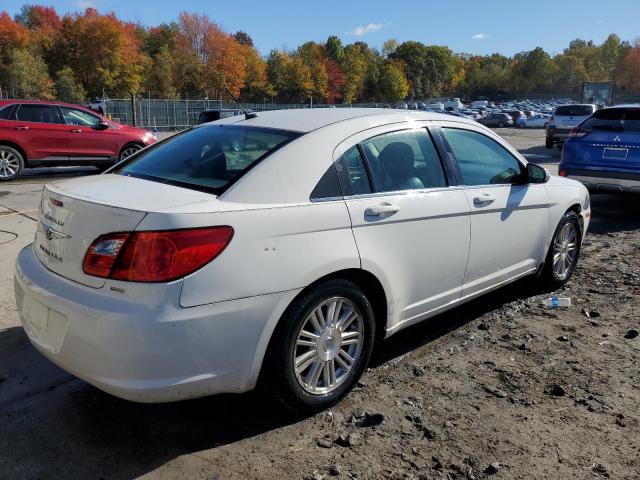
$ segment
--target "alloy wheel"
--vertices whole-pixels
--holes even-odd
[[[16,175],[20,168],[20,162],[17,156],[13,153],[9,151],[5,150],[0,150],[0,178],[10,178]]]
[[[567,223],[562,228],[554,240],[553,249],[553,270],[554,274],[558,280],[565,280],[571,273],[574,266],[577,253],[578,232],[575,224],[571,223]]]
[[[330,393],[339,387],[355,366],[363,350],[364,338],[364,322],[361,314],[353,302],[343,297],[333,297],[318,304],[304,320],[296,338],[293,358],[295,375],[302,388],[311,394],[320,395]]]
[[[140,150],[141,150],[141,147],[137,145],[132,145],[130,146],[129,146],[123,150],[120,156],[120,160],[123,160],[134,154]]]

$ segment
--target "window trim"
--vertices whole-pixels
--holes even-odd
[[[367,138],[357,143],[364,162],[372,192],[365,195],[378,194],[397,194],[401,192],[422,192],[448,188],[452,186],[447,174],[448,173],[435,140],[432,135],[429,129],[429,125],[405,128],[380,133]],[[421,189],[408,189],[388,191],[378,191],[375,187],[375,183],[373,177],[369,159],[364,148],[363,143],[374,138],[385,135],[393,134],[401,132],[418,131],[420,130],[425,131],[427,138],[431,140],[433,146],[443,174],[446,185],[435,187],[425,187]],[[358,195],[359,198],[364,195]]]
[[[523,163],[518,157],[511,152],[503,145],[490,136],[478,129],[470,128],[465,128],[461,125],[457,126],[443,125],[441,124],[437,126],[441,131],[442,141],[451,157],[454,161],[457,174],[459,177],[459,185],[463,187],[472,189],[476,188],[497,187],[501,186],[528,185],[528,181],[509,183],[504,183],[469,185],[465,184],[463,174],[458,161],[444,133],[444,129],[468,131],[475,133],[485,137],[494,142],[498,145],[514,159],[521,166],[521,175],[525,175],[527,171],[527,163]]]
[[[15,121],[20,122],[31,123],[41,125],[61,125],[66,126],[64,118],[59,110],[57,105],[48,104],[44,103],[17,103],[14,112],[10,115],[15,116]],[[36,122],[28,120],[22,120],[18,118],[18,115],[23,106],[32,106],[45,107],[51,109],[55,114],[58,118],[59,122],[55,123],[45,122]]]
[[[5,119],[1,119],[0,117],[0,121],[16,121],[12,118],[17,104],[15,103],[9,103],[0,108],[0,111],[7,109],[8,113],[8,117]]]
[[[57,105],[58,111],[59,109],[59,114],[62,118],[65,123],[64,124],[68,126],[77,126],[71,123],[67,123],[65,118],[63,109],[74,110],[78,111],[96,118],[99,121],[94,125],[76,125],[80,127],[94,128],[102,121],[101,117],[93,113],[91,113],[83,109],[78,108],[65,105]]]

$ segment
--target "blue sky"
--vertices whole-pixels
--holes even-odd
[[[1,0],[0,8],[14,15],[24,3],[37,3],[54,6],[60,13],[77,11],[91,5],[102,12],[115,11],[120,18],[148,25],[174,20],[182,10],[205,13],[229,32],[240,30],[248,32],[261,52],[266,54],[273,48],[293,48],[307,40],[324,41],[329,35],[336,34],[346,43],[362,40],[379,49],[386,39],[417,40],[427,44],[446,45],[456,52],[484,54],[498,52],[510,55],[540,46],[551,53],[559,53],[573,39],[578,37],[601,42],[613,31],[627,41],[640,37],[640,0],[422,0],[412,1],[394,0],[325,0],[310,2],[302,0],[260,1],[236,0],[76,0],[39,1]]]

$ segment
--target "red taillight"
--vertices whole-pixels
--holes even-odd
[[[559,176],[565,177],[567,176],[567,172],[563,170],[559,170]]]
[[[101,277],[108,277],[110,274],[117,258],[130,234],[128,233],[118,233],[116,234],[104,235],[95,240],[86,253],[83,263],[83,271],[89,275]]]
[[[570,138],[581,138],[585,136],[589,133],[589,131],[580,129],[581,128],[577,127],[570,130]]]
[[[230,242],[233,235],[233,227],[221,226],[183,230],[159,231],[145,231],[121,234],[106,235],[98,238],[90,247],[83,263],[83,271],[90,275],[127,281],[140,282],[168,282],[185,276],[201,268],[220,254]],[[115,242],[123,241],[116,248]]]

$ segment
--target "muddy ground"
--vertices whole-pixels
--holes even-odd
[[[167,405],[140,405],[113,398],[54,367],[31,347],[21,328],[12,302],[12,265],[19,247],[30,242],[35,226],[32,218],[42,183],[52,179],[43,172],[11,185],[0,184],[0,244],[0,309],[0,478],[201,478],[205,479],[284,478],[535,479],[640,478],[640,337],[634,338],[633,328],[640,328],[640,202],[635,197],[592,196],[593,226],[585,240],[579,267],[569,286],[555,294],[572,298],[573,307],[549,311],[539,305],[545,296],[532,281],[522,281],[400,333],[380,345],[359,387],[336,407],[312,417],[298,418],[286,413],[257,393],[209,398]],[[545,155],[540,132],[509,130],[505,136],[525,154]],[[542,162],[557,162],[558,153],[554,153]]]

